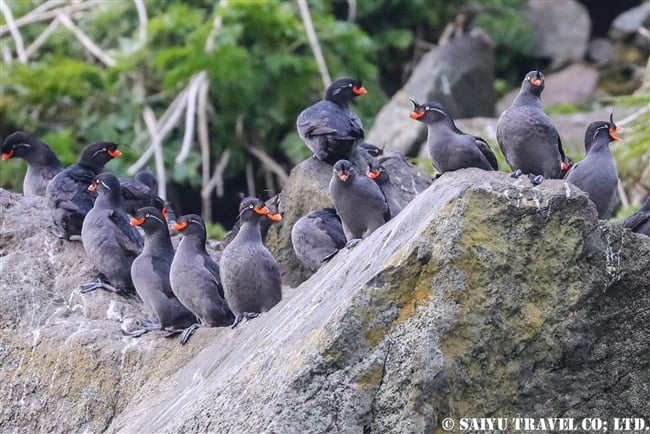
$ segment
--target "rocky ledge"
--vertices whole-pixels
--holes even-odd
[[[121,336],[120,330],[142,314],[140,303],[103,292],[79,294],[76,287],[93,276],[80,245],[64,243],[51,236],[42,202],[0,191],[2,211],[0,331],[1,349],[0,432],[101,432],[418,433],[438,431],[444,417],[618,417],[650,414],[650,371],[648,367],[650,340],[650,239],[597,219],[595,208],[580,191],[562,181],[545,181],[539,188],[501,173],[464,170],[443,175],[405,207],[402,213],[351,250],[343,250],[298,288],[285,288],[284,300],[271,311],[234,329],[200,329],[186,347],[153,332],[138,339]]]

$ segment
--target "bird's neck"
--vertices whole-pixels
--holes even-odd
[[[152,233],[145,233],[144,246],[143,251],[146,253],[159,255],[167,253],[171,250],[172,255],[173,257],[173,248],[171,243],[171,239],[168,231],[166,227],[161,230],[157,230]]]
[[[520,91],[513,102],[513,106],[525,105],[539,107],[541,110],[542,106],[540,96],[534,94],[527,90],[520,90]]]
[[[237,235],[240,240],[248,242],[262,242],[261,235],[259,220],[254,221],[244,221],[241,226]]]

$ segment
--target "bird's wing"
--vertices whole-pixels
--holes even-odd
[[[475,140],[477,146],[481,152],[485,157],[490,165],[494,170],[498,170],[498,162],[495,154],[486,141],[480,137],[476,136],[473,136]]]

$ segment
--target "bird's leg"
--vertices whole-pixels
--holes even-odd
[[[116,293],[120,293],[121,291],[106,282],[102,281],[102,279],[98,277],[96,281],[87,283],[88,284],[80,285],[79,288],[80,292],[83,293],[89,292],[100,288],[112,292]]]
[[[530,181],[533,185],[539,185],[543,182],[544,178],[542,175],[537,175],[529,174],[528,177]]]
[[[346,243],[346,248],[349,249],[350,249],[356,246],[362,239],[361,238],[357,238],[351,240]]]
[[[194,333],[198,328],[203,327],[203,325],[199,323],[194,323],[196,324],[193,324],[184,331],[181,337],[180,341],[181,345],[182,345],[186,344],[189,339]]]
[[[522,174],[522,173],[521,169],[518,169],[512,173],[511,176],[513,178],[519,178]]]
[[[165,338],[169,338],[175,336],[180,333],[184,331],[184,329],[170,328],[164,328],[166,329],[162,329],[166,332],[163,336]]]
[[[145,327],[156,327],[160,328],[161,327],[160,324],[155,322],[155,321],[147,319],[143,319],[139,321],[142,326]]]
[[[128,332],[123,330],[122,333],[128,336],[139,337],[146,333],[150,331],[157,330],[161,330],[160,324],[147,320],[142,320],[141,322],[142,328]]]
[[[255,318],[255,317],[259,316],[259,312],[242,312],[236,316],[231,328],[235,328],[244,318],[249,319]]]

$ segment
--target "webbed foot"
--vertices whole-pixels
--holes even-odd
[[[256,317],[259,316],[259,312],[242,312],[236,316],[231,328],[235,328],[244,318],[248,320]]]
[[[189,339],[194,333],[198,328],[202,327],[202,325],[198,323],[196,323],[185,329],[182,335],[180,340],[180,344],[182,345],[186,344]]]
[[[333,258],[338,252],[338,250],[334,250],[334,251],[323,258],[321,260],[322,263],[326,262]]]
[[[362,240],[361,238],[357,238],[351,240],[346,243],[346,248],[349,249],[350,249],[356,246]]]
[[[530,182],[534,185],[539,185],[544,181],[544,177],[541,175],[536,175],[530,174],[528,175]]]
[[[513,178],[519,178],[522,174],[522,173],[521,169],[518,169],[512,173],[511,176]]]
[[[118,293],[122,292],[108,283],[103,281],[99,277],[96,281],[81,285],[79,287],[80,292],[83,293],[89,292],[100,288],[111,292]]]

